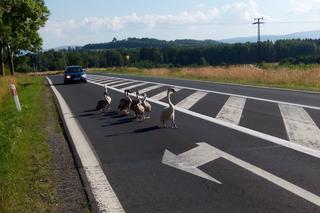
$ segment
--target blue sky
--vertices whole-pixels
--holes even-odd
[[[48,21],[45,27],[39,30],[44,42],[44,49],[67,45],[82,45],[90,43],[109,42],[114,36],[118,39],[124,39],[130,37],[150,37],[167,40],[182,39],[186,38],[191,39],[213,39],[217,40],[226,38],[235,37],[256,35],[256,26],[252,25],[253,18],[263,16],[266,23],[262,28],[262,34],[286,34],[294,32],[313,30],[320,30],[320,0],[243,0],[163,0],[159,1],[141,0],[120,0],[116,1],[102,0],[44,0],[51,13]]]

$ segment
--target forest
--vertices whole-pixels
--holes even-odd
[[[240,64],[271,63],[306,64],[313,64],[320,63],[320,39],[316,40],[307,39],[281,40],[274,42],[269,41],[256,43],[242,43],[232,44],[220,43],[209,40],[205,41],[187,40],[177,40],[173,42],[167,42],[154,39],[134,39],[136,38],[118,41],[114,39],[111,43],[97,44],[90,44],[80,48],[56,51],[50,50],[33,54],[30,53],[16,58],[15,62],[18,70],[25,72],[32,70],[40,71],[55,70],[61,70],[68,65],[79,65],[90,68],[96,68],[126,66],[149,68],[154,67],[172,67],[195,66],[210,66]]]

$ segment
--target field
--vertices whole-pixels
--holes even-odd
[[[188,79],[212,81],[213,82],[232,83],[249,85],[274,87],[292,89],[315,91],[320,91],[320,66],[316,65],[308,66],[294,66],[290,67],[274,65],[269,65],[261,67],[250,65],[236,65],[238,66],[214,67],[196,67],[174,68],[156,68],[150,69],[128,68],[125,67],[121,68],[109,68],[101,69],[95,68],[89,69],[89,72],[103,72],[118,73],[134,75],[152,76],[167,77]]]

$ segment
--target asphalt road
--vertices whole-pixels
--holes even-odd
[[[179,129],[163,129],[159,121],[160,113],[164,106],[152,103],[152,117],[142,122],[133,121],[132,117],[120,115],[115,110],[123,94],[109,88],[112,99],[112,109],[104,114],[95,111],[96,102],[103,97],[104,88],[93,83],[63,85],[63,76],[52,76],[50,78],[69,106],[89,140],[113,189],[123,208],[127,212],[287,212],[320,212],[319,202],[320,190],[320,159],[315,157],[263,139],[179,111],[176,115],[176,122]],[[170,84],[198,89],[223,92],[268,99],[290,102],[303,105],[320,106],[320,94],[247,87],[178,80],[135,77],[127,78],[152,82],[133,88],[140,90],[154,85],[153,82]],[[283,116],[276,103],[247,98],[240,113],[240,119],[237,125],[285,140],[304,145],[304,141],[295,140],[294,136],[290,137]],[[229,158],[220,156],[197,167],[202,171],[214,179],[219,180],[222,184],[217,183],[188,172],[171,167],[162,163],[165,149],[177,155],[197,149],[199,142],[204,142],[217,149],[237,159],[255,167],[267,173],[252,172],[248,166],[240,166]],[[204,115],[215,117],[219,115],[229,97],[221,94],[209,93],[204,97],[196,102],[188,110]],[[195,92],[191,89],[182,88],[178,93],[172,95],[173,103],[177,104]],[[304,108],[316,126],[315,134],[318,134],[320,123],[320,110]],[[313,195],[316,201],[311,202],[305,197],[291,191],[292,186],[299,190]],[[147,92],[149,97],[156,96],[168,87],[164,86]],[[88,76],[92,81],[104,84],[108,77],[100,76]],[[306,143],[308,147],[318,151],[317,139],[311,143]],[[121,89],[137,84],[136,82],[129,83],[116,88]],[[200,156],[189,155],[189,158],[204,158],[200,152]],[[288,182],[293,185],[288,187],[280,179]],[[166,102],[164,97],[158,101]]]

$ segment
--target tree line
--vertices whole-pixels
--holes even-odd
[[[48,18],[49,11],[45,4],[43,0],[1,0],[0,3],[0,76],[5,75],[5,67],[9,67],[11,75],[13,75],[15,71],[15,67],[14,65],[18,63],[14,61],[17,57],[21,51],[30,51],[35,52],[40,50],[42,44],[42,40],[39,35],[38,30],[44,25]]]
[[[126,48],[119,49],[97,50],[89,50],[81,48],[57,51],[51,50],[34,54],[29,54],[18,58],[17,65],[21,71],[30,71],[34,65],[38,71],[55,70],[61,70],[68,65],[79,65],[91,68],[98,68],[124,66],[132,66],[148,68],[153,67],[169,67],[221,65],[238,64],[250,64],[258,62],[262,62],[271,63],[275,62],[286,63],[320,63],[320,40],[303,39],[305,40],[294,39],[296,40],[281,40],[274,42],[269,41],[256,43],[220,44],[216,45],[189,47],[191,46],[178,46],[158,48],[134,48],[130,49]]]
[[[129,49],[136,48],[160,48],[169,47],[182,46],[187,47],[185,46],[195,47],[213,45],[219,44],[220,42],[213,40],[205,40],[183,39],[179,39],[172,41],[161,40],[152,38],[139,38],[131,37],[133,38],[129,38],[121,40],[117,40],[115,37],[111,42],[104,43],[88,44],[82,47],[82,49],[87,50],[95,50],[116,49],[120,49],[125,48]]]

